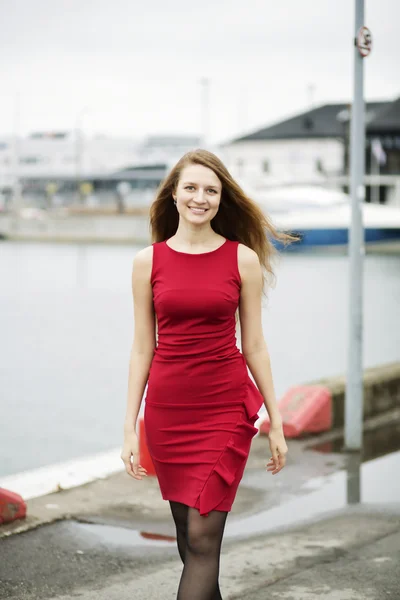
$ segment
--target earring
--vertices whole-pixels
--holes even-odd
[[[176,207],[177,204],[177,201],[174,199],[173,201]]]

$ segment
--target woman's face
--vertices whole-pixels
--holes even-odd
[[[176,206],[179,213],[180,217],[193,224],[202,224],[211,221],[218,212],[221,197],[222,187],[221,182],[213,170],[198,164],[193,164],[185,167],[182,171],[173,198],[177,202]]]

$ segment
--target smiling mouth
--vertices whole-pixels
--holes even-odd
[[[188,208],[194,213],[197,214],[204,214],[208,209],[192,207],[189,206]]]

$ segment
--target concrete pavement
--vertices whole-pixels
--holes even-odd
[[[278,598],[288,600],[379,600],[383,598],[400,599],[400,514],[386,508],[384,512],[368,507],[350,508],[313,523],[289,530],[224,543],[221,558],[221,591],[225,600],[262,600]],[[182,567],[174,547],[155,547],[152,552],[145,552],[139,547],[135,548],[125,542],[103,544],[94,536],[82,535],[67,522],[60,522],[2,540],[0,568],[1,598],[13,600],[73,600],[174,600]]]
[[[376,517],[373,513],[366,512],[363,517],[352,515],[336,518],[321,525],[326,534],[334,534],[335,527],[348,526],[352,532],[349,536],[354,535],[353,543],[335,545],[318,556],[298,556],[295,570],[286,576],[281,576],[277,581],[264,584],[242,594],[230,596],[230,600],[237,598],[245,600],[313,600],[320,598],[326,600],[381,600],[390,598],[398,600],[400,596],[400,537],[399,520],[392,522],[393,528],[391,532],[389,522]],[[365,530],[369,533],[369,540],[357,538],[363,526],[363,518]]]
[[[228,517],[221,558],[221,588],[224,600],[267,600],[277,598],[289,600],[362,600],[389,598],[400,600],[400,497],[397,474],[400,463],[400,452],[378,457],[354,468],[354,458],[343,454],[321,453],[306,449],[311,440],[289,441],[288,465],[277,477],[265,473],[265,464],[268,457],[267,439],[262,436],[254,439],[247,467],[232,511]],[[182,567],[174,540],[174,529],[167,502],[162,500],[156,479],[148,478],[138,482],[122,472],[84,485],[29,500],[27,520],[0,526],[0,600],[174,600]],[[346,504],[353,501],[354,482],[360,485],[361,500],[367,504]],[[327,440],[327,433],[319,441]]]

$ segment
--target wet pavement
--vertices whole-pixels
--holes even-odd
[[[320,516],[327,512],[340,510],[351,504],[362,502],[366,504],[389,504],[400,507],[400,480],[392,475],[400,472],[400,451],[363,464],[357,454],[348,456],[348,463],[345,469],[327,476],[311,478],[301,486],[293,498],[287,496],[282,504],[262,510],[247,516],[239,516],[228,521],[224,535],[225,539],[245,537],[273,531],[277,528],[297,525],[311,518]],[[175,546],[175,538],[166,534],[152,534],[159,539],[150,540],[151,532],[141,531],[134,531],[116,526],[77,523],[74,530],[84,536],[92,536],[99,543],[103,543],[111,546],[115,545],[144,546],[148,548]],[[245,480],[247,486],[251,487],[253,479],[259,480],[259,473],[247,473]]]
[[[370,430],[364,431],[363,436],[363,448],[361,454],[361,458],[363,462],[400,450],[400,420],[395,420],[386,424],[382,427],[375,428]],[[331,440],[311,445],[307,448],[326,454],[343,452],[345,443],[342,436],[338,436]]]
[[[381,427],[365,431],[363,455],[340,453],[344,441],[335,433],[315,438],[289,442],[289,464],[277,477],[264,472],[267,455],[267,439],[261,435],[255,438],[248,464],[233,509],[228,518],[224,538],[222,565],[227,565],[223,579],[226,598],[259,599],[266,597],[266,579],[253,552],[256,548],[270,572],[269,587],[290,571],[297,577],[293,584],[296,593],[276,587],[276,597],[299,600],[318,597],[347,600],[377,598],[382,596],[352,595],[343,587],[340,595],[331,596],[327,587],[324,592],[321,564],[329,563],[326,586],[332,586],[344,552],[355,552],[364,536],[366,547],[387,536],[398,561],[400,550],[400,487],[397,475],[400,471],[400,420],[394,420]],[[0,539],[0,598],[17,600],[85,598],[163,600],[175,598],[174,587],[181,571],[168,502],[162,501],[155,478],[137,482],[122,473],[84,486],[29,501],[28,508],[31,521],[24,524],[34,529]],[[372,553],[368,561],[371,574],[380,569],[381,575],[394,567],[386,556]],[[398,567],[387,580],[387,597],[400,599],[400,571]],[[309,595],[301,588],[308,585],[306,570],[316,569],[316,581],[320,580],[320,595]],[[356,570],[358,551],[351,559]],[[397,584],[399,596],[390,595]],[[343,527],[342,540],[338,540],[338,531]],[[267,551],[275,538],[272,554]],[[277,551],[280,562],[274,563]],[[0,533],[8,532],[3,525]],[[253,595],[245,595],[251,588]],[[312,530],[317,538],[312,541]],[[333,515],[339,515],[335,524]],[[282,552],[276,550],[280,543]]]

